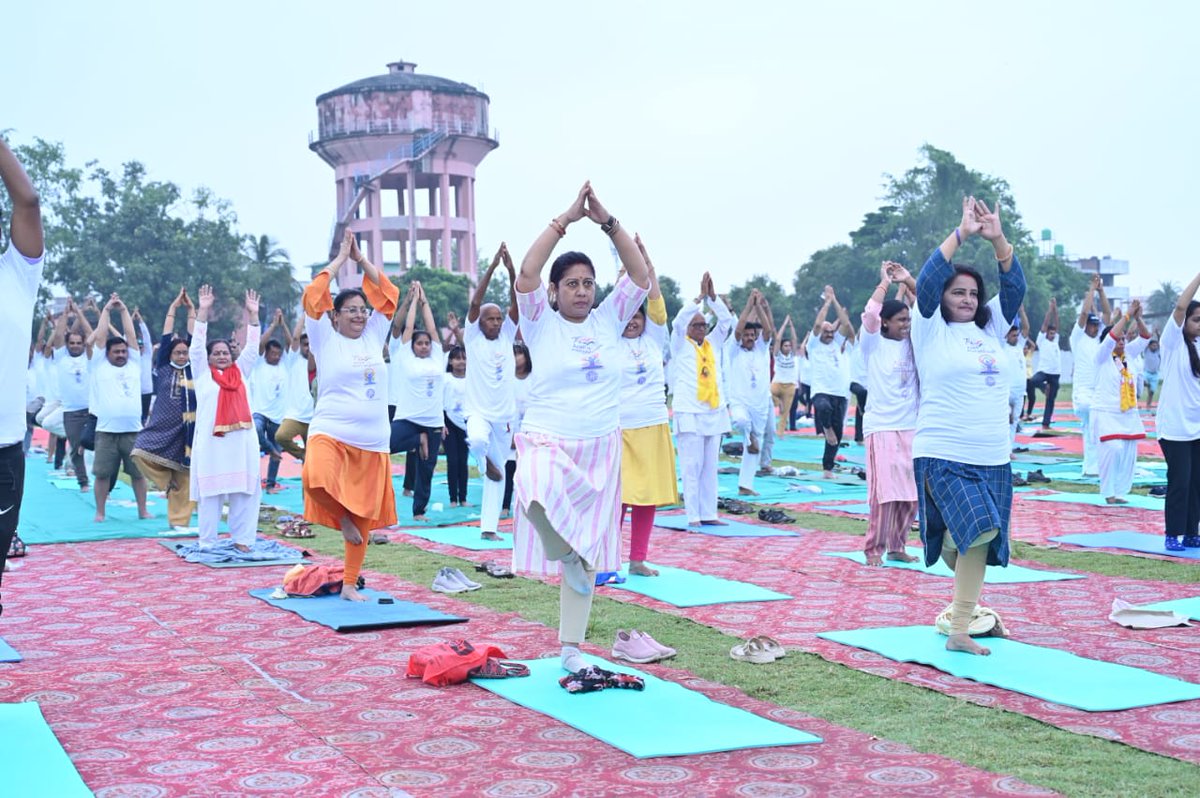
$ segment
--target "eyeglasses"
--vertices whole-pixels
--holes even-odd
[[[365,307],[344,307],[338,313],[350,316],[367,316],[370,314],[370,310]]]

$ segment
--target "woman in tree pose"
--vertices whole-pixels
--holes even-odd
[[[682,306],[672,324],[673,415],[682,476],[683,500],[689,526],[724,525],[717,515],[718,476],[717,471],[721,438],[732,429],[722,379],[720,350],[732,331],[733,317],[722,298],[717,296],[711,277],[706,271],[701,280],[699,297]],[[706,304],[717,321],[710,333],[708,318],[702,310]]]
[[[155,399],[148,422],[138,434],[132,455],[140,470],[161,490],[166,491],[169,524],[173,529],[188,528],[194,507],[190,492],[190,466],[197,406],[192,369],[189,360],[189,341],[196,322],[195,309],[184,288],[170,305],[164,322],[161,339],[155,359],[154,384]],[[186,307],[188,336],[183,338],[175,336],[176,314],[180,307]]]
[[[1165,509],[1165,549],[1179,552],[1185,548],[1200,548],[1200,343],[1200,302],[1194,299],[1200,287],[1200,274],[1196,275],[1183,291],[1160,336],[1162,388],[1157,414],[1157,434],[1168,468],[1167,474],[1168,484]]]
[[[351,231],[347,231],[335,258],[307,287],[302,300],[308,319],[309,350],[316,362],[318,392],[307,444],[303,475],[306,520],[341,530],[345,541],[345,564],[341,598],[354,601],[364,600],[357,587],[370,531],[396,523],[395,500],[392,484],[389,442],[387,374],[383,354],[399,291],[359,250]],[[364,270],[363,288],[345,288],[332,298],[328,284],[349,257]]]
[[[620,430],[621,333],[649,292],[647,267],[632,237],[599,201],[589,183],[585,183],[567,210],[550,221],[524,257],[516,282],[521,332],[536,364],[521,432],[517,433],[516,516],[513,560],[516,569],[537,574],[562,573],[559,634],[563,668],[573,673],[587,667],[578,648],[585,635],[593,596],[595,572],[620,569],[620,464],[622,445]],[[541,279],[542,270],[567,227],[587,216],[611,238],[626,272],[600,306],[593,308],[596,291],[595,270],[588,256],[578,252],[563,253],[551,265],[547,288]]]
[[[921,529],[927,567],[942,557],[955,573],[949,650],[985,655],[991,652],[968,636],[968,626],[981,594],[986,564],[1008,565],[1012,488],[1008,419],[1009,365],[1004,353],[1005,337],[1025,296],[1023,271],[1003,233],[998,204],[994,212],[972,197],[963,198],[961,223],[928,258],[916,281],[918,314],[913,318],[911,334],[921,392],[913,450]],[[971,267],[950,262],[963,241],[976,233],[991,242],[999,268],[1000,292],[984,305],[985,288],[982,276]]]
[[[432,479],[442,438],[444,392],[445,360],[433,313],[421,284],[415,281],[410,285],[414,296],[409,306],[404,330],[398,344],[393,340],[391,350],[392,363],[401,369],[403,380],[391,429],[390,449],[392,453],[417,451],[412,511],[414,520],[423,521],[431,493]],[[420,310],[425,329],[415,330],[416,315]]]
[[[914,562],[917,558],[906,553],[905,545],[908,531],[917,513],[917,491],[912,466],[912,445],[916,427],[919,393],[911,339],[911,316],[909,307],[900,299],[885,299],[889,287],[893,282],[915,288],[915,283],[903,265],[884,261],[879,272],[881,278],[862,315],[861,348],[872,396],[864,421],[869,506],[870,510],[865,552],[868,566],[882,566],[884,552],[890,561]]]
[[[1093,357],[1094,363],[1086,370],[1094,375],[1092,389],[1089,393],[1090,424],[1098,443],[1097,459],[1100,482],[1100,493],[1108,504],[1127,504],[1123,497],[1131,491],[1137,458],[1137,442],[1145,438],[1144,426],[1140,416],[1135,380],[1128,364],[1145,349],[1151,336],[1142,320],[1140,301],[1134,300],[1126,313],[1101,333],[1099,345]],[[1127,333],[1135,322],[1140,336],[1126,344]]]
[[[196,422],[190,468],[190,495],[198,504],[199,546],[212,547],[216,540],[223,502],[229,505],[228,523],[234,543],[239,550],[248,552],[256,537],[261,493],[258,441],[251,414],[246,386],[247,378],[258,359],[259,327],[258,321],[259,297],[254,290],[246,290],[244,303],[245,345],[235,362],[228,339],[208,339],[208,322],[215,298],[211,285],[202,285],[199,292],[198,310],[189,352],[196,399]]]
[[[658,571],[646,565],[649,541],[657,506],[673,504],[678,500],[675,466],[675,450],[672,442],[666,404],[664,358],[664,347],[666,340],[666,308],[652,264],[639,237],[635,237],[635,242],[646,265],[650,290],[645,308],[639,307],[625,327],[621,341],[622,371],[620,406],[620,422],[622,441],[621,473],[622,513],[627,508],[630,514],[631,539],[629,573],[657,577]]]

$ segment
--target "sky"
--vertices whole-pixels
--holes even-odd
[[[307,148],[318,94],[384,71],[391,60],[416,61],[417,71],[469,83],[487,93],[500,144],[478,167],[476,189],[477,247],[488,254],[504,239],[518,256],[588,178],[610,211],[643,236],[659,272],[679,280],[687,296],[709,269],[721,290],[762,273],[789,287],[796,269],[816,250],[843,242],[881,198],[885,177],[916,166],[923,143],[949,151],[972,169],[1008,179],[1027,228],[1050,228],[1069,255],[1127,258],[1132,273],[1117,283],[1146,294],[1164,280],[1187,283],[1198,268],[1182,238],[1200,215],[1197,133],[1200,65],[1191,50],[1200,5],[1188,2],[837,2],[609,2],[597,5],[542,2],[228,2],[60,2],[7,4],[0,17],[9,45],[0,50],[0,126],[16,144],[38,137],[64,143],[71,164],[96,159],[110,170],[131,159],[189,191],[203,185],[232,203],[244,232],[271,235],[302,265],[325,259],[335,208],[333,171]],[[568,246],[591,253],[603,277],[610,260],[608,242],[594,225],[572,226]]]

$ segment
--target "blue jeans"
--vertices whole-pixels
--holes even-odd
[[[275,441],[275,435],[278,430],[279,425],[260,414],[254,414],[253,417],[261,451],[270,456],[266,484],[266,488],[275,487],[282,455],[282,450]]]

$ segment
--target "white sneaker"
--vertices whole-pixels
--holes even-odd
[[[481,589],[482,584],[473,581],[467,577],[460,569],[454,568],[443,568],[441,573],[453,581],[457,582],[462,585],[468,590],[472,591]]]
[[[465,592],[470,589],[447,573],[448,569],[443,568],[437,575],[433,581],[431,589],[436,592],[450,594]]]

